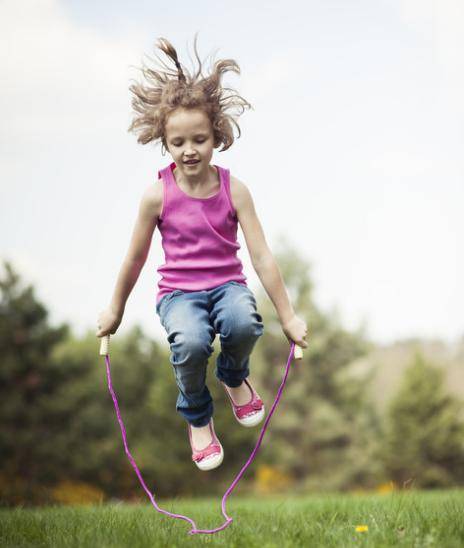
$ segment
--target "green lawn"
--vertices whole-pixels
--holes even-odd
[[[382,495],[314,495],[298,498],[283,497],[261,498],[244,498],[232,495],[226,511],[235,520],[228,528],[213,535],[188,535],[190,523],[161,515],[149,503],[141,505],[115,504],[75,507],[51,507],[36,509],[0,509],[0,547],[50,546],[62,548],[69,546],[95,548],[114,547],[164,547],[214,545],[232,547],[271,547],[326,546],[340,547],[349,546],[391,546],[456,548],[464,546],[464,490],[459,490],[424,492],[406,491]],[[156,501],[166,510],[187,515],[195,520],[199,529],[217,528],[223,521],[219,499],[183,500]],[[355,532],[357,525],[368,525],[368,532]]]

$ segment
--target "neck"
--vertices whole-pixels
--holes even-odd
[[[175,169],[176,175],[176,179],[178,183],[185,184],[193,188],[201,185],[206,184],[211,176],[211,172],[212,168],[208,165],[205,170],[201,171],[197,174],[191,175],[186,174],[177,164]]]

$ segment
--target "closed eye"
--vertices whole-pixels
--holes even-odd
[[[198,139],[195,141],[199,144],[200,144],[206,141],[206,139]],[[184,143],[180,142],[182,143],[173,143],[173,146],[178,147],[182,145]]]

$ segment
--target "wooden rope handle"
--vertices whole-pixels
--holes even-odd
[[[295,360],[299,360],[303,358],[303,349],[299,346],[296,344],[295,343],[294,352],[294,356]]]
[[[100,350],[99,354],[104,356],[108,355],[109,351],[109,349],[110,335],[106,335],[101,338]]]

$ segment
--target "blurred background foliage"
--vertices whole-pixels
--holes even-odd
[[[464,414],[462,405],[464,389],[464,338],[452,347],[440,341],[409,340],[382,347],[368,340],[363,328],[353,332],[343,328],[335,314],[323,312],[314,301],[311,268],[286,241],[281,241],[276,257],[297,314],[305,319],[309,328],[309,346],[302,361],[293,363],[281,401],[273,417],[255,462],[247,471],[235,491],[245,494],[302,493],[313,491],[389,491],[406,486],[439,488],[464,485]],[[50,326],[46,305],[37,300],[32,286],[25,284],[12,264],[5,260],[0,278],[0,504],[4,506],[23,505],[96,503],[111,500],[145,500],[146,496],[125,454],[112,400],[108,391],[104,359],[98,355],[99,343],[91,329],[81,339],[75,336],[70,325]],[[192,465],[185,421],[175,410],[177,392],[167,341],[153,341],[137,326],[112,340],[111,357],[112,378],[127,432],[129,447],[150,490],[158,497],[221,495],[241,469],[255,445],[260,429],[242,429],[233,418],[227,398],[214,377],[214,363],[220,349],[217,336],[207,381],[215,403],[215,426],[226,453],[224,465],[206,474]],[[269,411],[282,380],[289,348],[269,299],[262,288],[255,293],[266,328],[251,357],[251,376]]]

